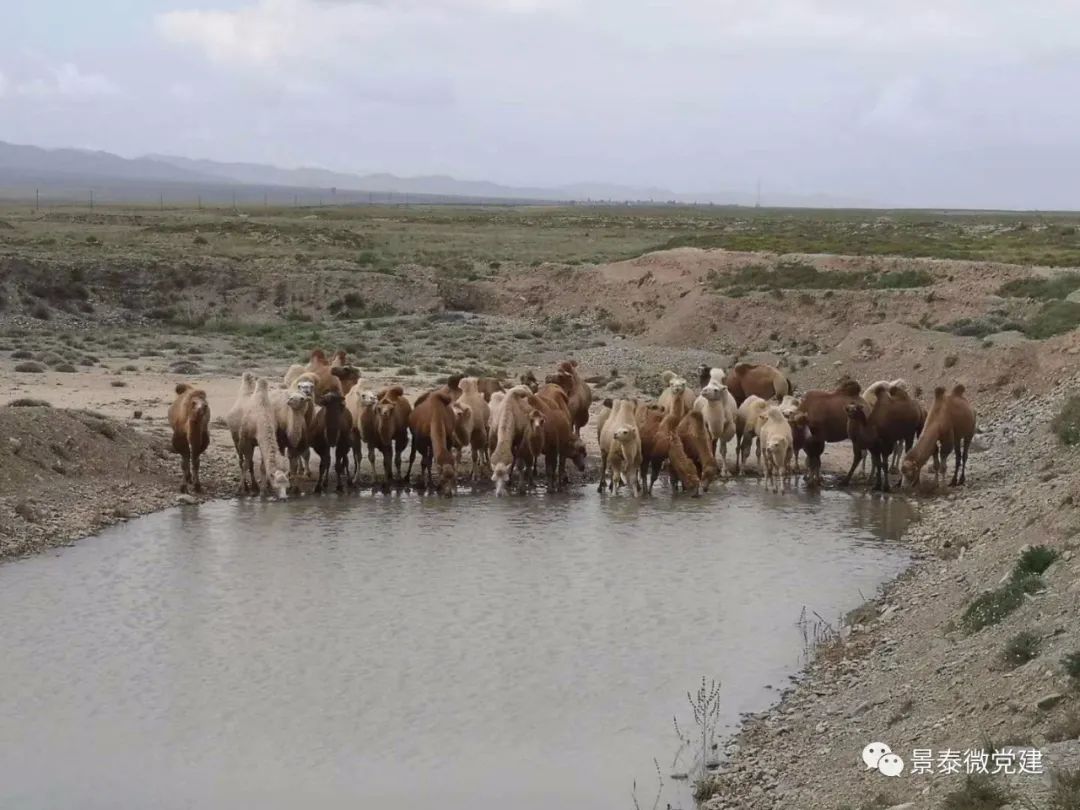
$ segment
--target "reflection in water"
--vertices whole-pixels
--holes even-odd
[[[307,499],[280,505],[247,500],[170,511],[131,522],[61,553],[0,567],[0,684],[0,805],[42,808],[350,808],[625,807],[631,780],[652,785],[652,757],[665,761],[675,744],[670,720],[703,675],[723,680],[721,728],[734,728],[740,711],[759,710],[798,664],[801,642],[796,621],[803,607],[835,617],[903,568],[907,555],[882,539],[897,537],[909,515],[904,502],[842,492],[776,497],[753,485],[732,484],[701,500],[601,498],[588,491],[563,497],[424,499],[412,496]]]

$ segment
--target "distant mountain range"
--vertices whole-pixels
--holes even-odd
[[[267,164],[222,162],[158,154],[130,159],[106,152],[75,149],[51,149],[0,142],[0,194],[6,187],[24,191],[28,188],[65,186],[73,188],[105,183],[115,195],[134,194],[137,186],[140,198],[148,195],[148,183],[182,184],[191,189],[206,185],[219,198],[226,188],[246,189],[248,198],[252,188],[281,190],[290,189],[304,190],[306,195],[342,193],[340,201],[358,201],[363,194],[377,194],[381,199],[394,194],[439,198],[466,198],[471,200],[669,202],[732,205],[754,205],[754,194],[736,192],[680,194],[663,188],[587,183],[553,187],[512,187],[486,181],[459,180],[445,175],[402,177],[384,173],[362,175],[316,168],[282,168]],[[824,195],[770,195],[765,202],[772,206],[869,207],[866,201],[835,198]]]

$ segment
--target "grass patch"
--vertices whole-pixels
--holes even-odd
[[[763,265],[752,265],[740,268],[733,275],[723,275],[712,270],[706,278],[713,288],[731,293],[738,297],[750,291],[766,291],[775,294],[785,289],[820,290],[848,289],[852,290],[901,289],[930,286],[934,281],[926,271],[917,270],[892,271],[887,273],[865,272],[824,272],[805,262],[783,262],[774,267]]]
[[[1011,637],[1007,642],[1002,652],[1002,659],[1006,666],[1011,669],[1022,665],[1037,657],[1041,643],[1041,636],[1033,631],[1023,631]]]
[[[960,619],[960,625],[969,634],[974,633],[988,626],[995,625],[1023,604],[1025,594],[1035,592],[1043,586],[1042,578],[1037,575],[1028,574],[1018,578],[1012,579],[1006,584],[975,597],[965,610]]]
[[[1065,446],[1074,446],[1080,443],[1080,396],[1071,396],[1066,401],[1059,412],[1051,421],[1051,430]]]
[[[1043,573],[1060,557],[1060,553],[1055,549],[1042,545],[1037,545],[1025,549],[1018,560],[1013,570],[1012,575],[1013,580],[1017,580],[1033,574],[1038,575]]]
[[[1010,802],[1010,795],[1006,789],[987,775],[966,775],[965,781],[962,787],[947,794],[944,798],[942,805],[943,810],[997,810]]]
[[[983,338],[995,333],[1005,331],[1024,331],[1024,323],[1008,319],[1002,314],[992,314],[977,318],[962,318],[934,328],[938,331],[947,332],[959,336]]]
[[[1080,272],[1058,274],[1050,278],[1040,278],[1020,279],[1008,282],[1000,287],[997,294],[1003,297],[1032,298],[1046,301],[1065,298],[1072,292],[1080,288]]]
[[[1025,334],[1034,339],[1044,339],[1068,332],[1080,326],[1080,303],[1057,300],[1044,303],[1040,311],[1023,325]]]

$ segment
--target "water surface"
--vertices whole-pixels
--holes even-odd
[[[705,676],[723,679],[724,725],[734,727],[740,712],[764,708],[799,663],[803,643],[795,623],[804,606],[830,618],[857,605],[905,566],[907,555],[892,542],[908,519],[906,503],[838,492],[774,496],[740,483],[698,500],[602,498],[590,491],[552,498],[314,497],[287,503],[222,502],[162,512],[110,530],[71,548],[0,567],[0,807],[98,810],[197,808],[292,810],[299,807],[470,810],[628,807],[631,781],[653,786],[652,757],[669,765],[676,746],[671,715],[691,726],[685,696]]]

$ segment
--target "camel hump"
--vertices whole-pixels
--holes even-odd
[[[433,393],[434,397],[444,404],[449,405],[453,400],[452,396],[446,391],[439,390]]]
[[[447,385],[451,390],[458,389],[461,381],[465,376],[461,374],[454,374],[449,376],[447,381]]]
[[[935,399],[940,399],[944,397],[946,390],[944,386],[936,386],[934,393]]]
[[[316,360],[324,362],[326,361],[326,357],[325,352],[321,349],[316,349],[311,352],[310,360],[314,361]]]
[[[840,392],[848,396],[855,397],[861,395],[861,387],[858,382],[849,378],[842,381],[839,387]]]
[[[661,378],[665,384],[669,384],[671,380],[678,376],[673,372],[669,370],[665,370],[661,375]]]
[[[178,383],[175,387],[175,394],[180,395],[191,389],[192,386],[186,383]]]
[[[952,395],[958,397],[964,397],[966,389],[963,384],[957,384],[952,391]]]
[[[400,386],[394,386],[389,388],[384,392],[383,396],[390,399],[397,399],[404,395],[404,388]]]
[[[908,399],[908,393],[905,386],[893,384],[888,389],[888,394],[892,397],[902,399]]]
[[[754,364],[743,362],[744,363],[739,363],[734,366],[733,371],[736,375],[742,375],[748,372],[754,368]]]

